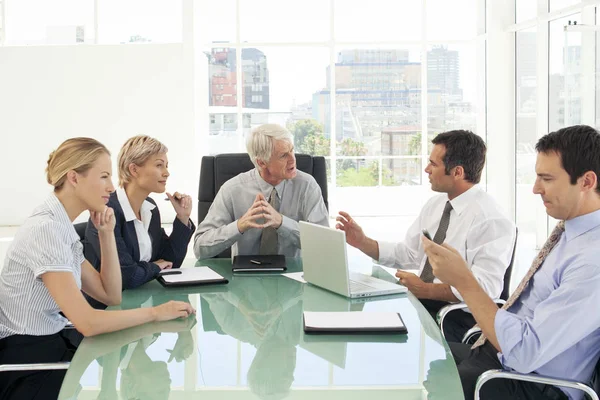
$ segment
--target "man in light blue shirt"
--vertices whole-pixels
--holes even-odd
[[[532,191],[541,196],[548,215],[561,221],[559,227],[564,224],[564,232],[556,231],[557,242],[550,238],[542,251],[550,250],[538,270],[532,269],[533,275],[520,293],[519,287],[507,304],[513,304],[506,309],[499,309],[476,282],[464,261],[453,248],[445,244],[440,246],[424,238],[423,243],[435,274],[439,279],[453,286],[461,293],[487,340],[484,344],[471,350],[467,345],[451,343],[466,398],[472,400],[476,381],[479,375],[487,370],[500,368],[525,373],[532,373],[586,382],[590,380],[600,355],[600,259],[597,248],[600,244],[600,189],[598,183],[600,172],[600,132],[588,126],[581,125],[564,128],[544,136],[537,142],[536,182]],[[481,394],[482,399],[522,398],[527,399],[581,399],[584,393],[571,389],[560,389],[554,386],[502,379],[496,379],[484,384]]]

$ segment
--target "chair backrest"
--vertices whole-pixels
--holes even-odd
[[[81,240],[83,242],[85,238],[85,234],[87,225],[87,222],[84,222],[80,223],[74,224],[74,227],[76,231],[80,238],[80,242]]]
[[[500,298],[504,300],[508,300],[510,293],[510,285],[513,267],[514,264],[517,245],[518,235],[518,228],[516,228],[516,233],[515,240],[511,257],[510,263],[508,267],[505,272],[504,279],[504,286]]]
[[[225,182],[241,173],[251,170],[254,166],[247,153],[233,153],[229,154],[221,154],[214,156],[202,156],[198,194],[198,226],[205,218],[209,209],[212,204],[217,193]],[[296,163],[297,169],[313,176],[320,187],[325,205],[328,210],[328,195],[327,186],[326,165],[324,157],[320,156],[314,156],[303,154],[296,154]],[[230,249],[226,249],[216,257],[231,257]]]
[[[592,379],[590,385],[594,390],[597,394],[600,394],[600,359],[599,359],[596,365],[596,367],[592,376]]]

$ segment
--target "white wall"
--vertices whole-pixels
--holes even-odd
[[[200,154],[195,156],[193,70],[184,54],[184,44],[150,45],[84,46],[0,47],[0,147],[3,151],[3,175],[0,181],[0,225],[20,225],[35,206],[42,202],[52,188],[46,183],[44,171],[49,153],[68,137],[87,136],[100,140],[112,151],[114,164],[120,147],[128,137],[141,133],[156,137],[168,146],[171,177],[166,189],[184,191],[195,196],[197,188]],[[171,207],[164,200],[160,204],[164,222],[175,217]],[[114,183],[117,184],[116,169],[113,164]]]

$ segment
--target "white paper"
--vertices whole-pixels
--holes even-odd
[[[162,278],[166,281],[164,282],[173,283],[195,281],[205,281],[220,280],[224,278],[221,275],[217,273],[210,268],[205,266],[195,267],[177,269],[182,272],[181,274],[167,275],[163,275]],[[173,271],[169,269],[168,271]]]
[[[281,275],[293,280],[295,280],[302,283],[308,283],[304,280],[303,276],[303,272],[295,272],[293,273],[287,273],[281,274]]]
[[[372,328],[402,328],[404,326],[398,314],[393,312],[307,312],[304,312],[305,325],[312,328],[331,329],[349,329]]]

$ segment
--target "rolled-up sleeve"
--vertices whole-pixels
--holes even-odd
[[[420,240],[421,232],[421,215],[413,223],[407,231],[404,241],[395,243],[382,241],[378,241],[379,253],[379,263],[386,266],[404,269],[419,269],[424,255]]]
[[[472,227],[468,232],[466,246],[466,259],[475,278],[486,293],[492,298],[498,298],[503,290],[505,272],[509,265],[515,243],[516,231],[515,225],[509,220],[505,218],[495,218],[486,220]],[[460,301],[464,300],[456,288],[451,287],[453,293]]]
[[[570,266],[563,274],[558,287],[550,296],[537,305],[532,318],[521,317],[504,310],[499,310],[495,318],[495,331],[501,350],[499,357],[501,363],[506,366],[522,373],[528,373],[536,370],[592,333],[600,327],[600,315],[597,311],[597,306],[600,302],[600,266],[584,264]]]
[[[72,247],[63,240],[64,236],[61,232],[60,227],[54,221],[47,221],[34,228],[31,232],[30,251],[27,255],[29,261],[28,265],[32,270],[35,278],[39,278],[47,272],[73,272],[74,257]]]

